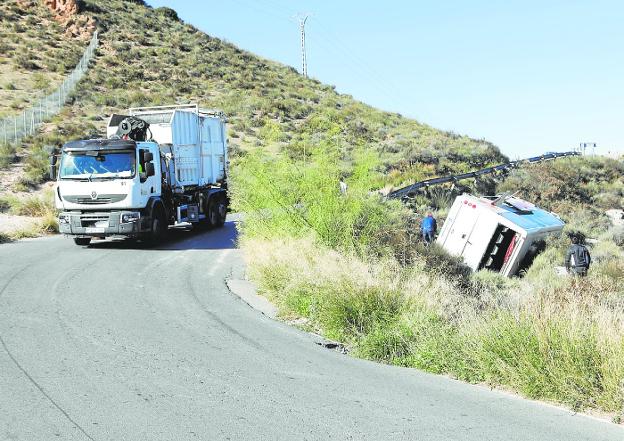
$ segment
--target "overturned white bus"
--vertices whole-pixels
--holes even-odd
[[[564,226],[564,222],[559,217],[528,202],[506,194],[498,197],[478,197],[466,194],[457,197],[440,232],[437,243],[453,255],[462,257],[467,266],[474,270],[487,269],[498,272],[506,276],[511,276],[530,263],[540,249],[547,235],[560,233]]]

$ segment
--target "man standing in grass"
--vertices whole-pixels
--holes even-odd
[[[426,217],[422,220],[421,227],[422,235],[426,245],[430,245],[433,241],[437,229],[437,225],[436,221],[431,212],[429,212]]]
[[[566,254],[565,262],[565,266],[568,272],[582,277],[586,276],[591,262],[591,257],[589,252],[585,246],[579,243],[579,238],[576,236],[572,236],[571,241],[572,243]]]

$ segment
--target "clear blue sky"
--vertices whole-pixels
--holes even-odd
[[[220,2],[192,0],[147,0],[153,7],[168,6],[178,11],[181,18],[213,36],[224,39],[261,56],[300,68],[299,24],[291,18],[300,11],[312,14],[307,24],[308,68],[310,76],[336,86],[338,91],[385,110],[394,111],[436,127],[492,141],[511,157],[571,149],[583,141],[598,142],[599,151],[624,151],[624,0],[491,0],[391,1],[379,2],[344,0],[226,0]]]

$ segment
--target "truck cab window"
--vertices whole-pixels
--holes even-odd
[[[145,163],[143,159],[144,155],[142,154],[148,150],[143,149],[139,149],[138,152],[138,168],[140,180],[141,184],[147,180],[147,176],[145,172]]]

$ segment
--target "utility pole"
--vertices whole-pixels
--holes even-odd
[[[306,14],[300,14],[298,17],[299,21],[301,37],[301,45],[302,67],[302,73],[304,77],[308,78],[307,69],[306,51],[305,44],[305,25],[307,20],[309,16]]]

